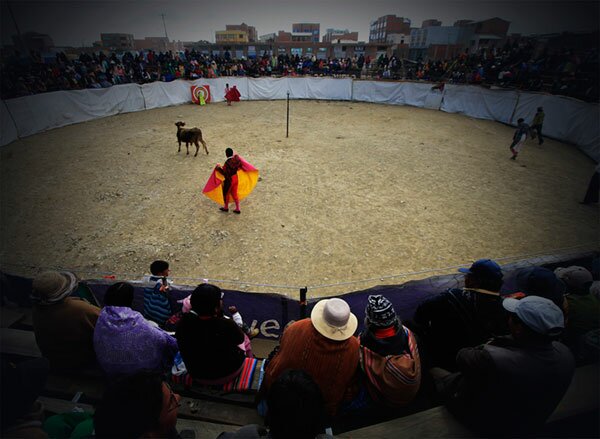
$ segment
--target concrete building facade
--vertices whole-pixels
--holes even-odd
[[[100,34],[102,46],[107,49],[115,51],[127,51],[134,50],[135,46],[134,38],[133,34],[121,33],[102,33]]]
[[[436,19],[427,19],[429,20],[424,20],[422,23],[421,28],[431,27],[438,26],[442,26],[442,22]]]
[[[255,42],[258,40],[256,28],[254,26],[250,26],[245,23],[243,23],[239,25],[226,25],[226,31],[242,31],[247,33],[248,38],[248,42]]]
[[[292,41],[308,41],[318,43],[320,40],[320,23],[292,23]]]
[[[386,43],[388,34],[403,34],[407,35],[410,34],[410,27],[411,23],[410,19],[393,15],[387,15],[378,18],[370,23],[369,43]]]
[[[358,32],[351,32],[347,29],[340,30],[338,29],[327,29],[325,34],[323,35],[322,42],[341,42],[358,41]]]
[[[215,41],[217,44],[222,43],[245,43],[249,42],[248,34],[244,31],[238,30],[226,30],[222,31],[215,31]]]

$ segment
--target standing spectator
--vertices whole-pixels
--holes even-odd
[[[78,288],[79,282],[74,273],[49,271],[40,274],[33,281],[32,287],[33,313],[33,324],[36,341],[43,356],[49,360],[51,368],[68,370],[77,369],[95,365],[96,358],[93,346],[93,335],[95,325],[100,313],[100,309],[79,298],[69,296]]]
[[[433,374],[436,378],[436,385],[445,399],[449,409],[461,420],[481,434],[517,436],[526,433],[534,432],[541,427],[554,410],[566,392],[574,373],[574,360],[567,347],[553,340],[564,327],[563,313],[552,301],[538,296],[529,296],[519,300],[510,298],[503,301],[503,306],[509,313],[508,324],[511,332],[510,336],[494,339],[490,343],[473,348],[462,349],[457,355],[458,373],[452,375],[441,369],[433,369]]]
[[[204,384],[225,384],[236,378],[242,370],[246,353],[241,347],[246,340],[242,331],[233,320],[224,318],[222,314],[222,290],[216,286],[208,284],[200,284],[193,292],[190,299],[192,310],[188,313],[184,313],[177,327],[176,337],[182,358],[191,377]]]
[[[544,121],[545,115],[544,110],[543,112],[543,107],[538,107],[537,111],[535,115],[531,124],[531,135],[534,140],[537,134],[538,140],[538,144],[541,145],[544,143],[544,139],[542,137],[542,126]]]
[[[513,155],[512,154],[511,160],[516,160],[517,157],[524,143],[527,138],[527,135],[529,131],[529,126],[524,123],[524,119],[520,118],[519,117],[517,129],[513,137],[513,140],[510,146],[510,149]]]
[[[135,375],[124,378],[111,384],[104,394],[96,409],[94,417],[95,437],[101,439],[161,438],[174,439],[180,437],[176,431],[177,415],[177,410],[180,405],[180,396],[174,393],[158,373],[141,372]]]
[[[261,392],[268,392],[273,382],[287,369],[301,369],[311,375],[323,393],[328,413],[334,415],[355,377],[359,359],[359,341],[353,335],[357,327],[357,320],[346,302],[338,298],[320,300],[314,307],[309,318],[298,321],[287,327],[280,340],[279,350],[267,365]]]
[[[493,336],[508,333],[499,292],[503,283],[503,274],[500,266],[491,259],[480,259],[473,263],[469,269],[463,268],[458,270],[465,274],[464,288],[452,288],[425,301],[417,307],[413,320],[416,325],[414,329],[421,338],[419,346],[425,367],[438,366],[452,371],[456,370],[456,355],[461,348],[477,346],[487,341]]]
[[[144,303],[143,314],[145,318],[154,322],[158,325],[162,327],[171,316],[173,314],[169,298],[169,291],[170,287],[168,279],[170,271],[168,262],[161,260],[156,260],[151,264],[150,269],[152,275],[148,278],[147,282],[154,282],[154,286],[145,288],[144,291]]]
[[[176,340],[165,332],[151,324],[138,312],[131,309],[135,290],[131,284],[124,282],[118,282],[109,287],[104,298],[105,307],[101,312],[94,331],[94,346],[98,361],[101,367],[107,375],[132,375],[141,370],[151,370],[159,372],[166,372],[172,366],[174,357],[178,350]]]
[[[411,402],[419,390],[421,379],[421,364],[416,340],[412,332],[401,323],[388,299],[381,295],[370,295],[368,299],[368,303],[365,313],[365,329],[359,338],[361,346],[360,366],[367,379],[366,383],[368,392],[373,400],[393,407],[402,407]]]

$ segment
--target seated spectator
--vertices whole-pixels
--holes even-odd
[[[95,437],[110,439],[153,438],[179,438],[176,428],[178,407],[180,406],[180,396],[171,390],[158,373],[141,372],[135,375],[125,378],[112,384],[106,391],[96,409],[94,417]]]
[[[2,385],[0,387],[1,398],[0,413],[1,437],[5,438],[42,439],[49,438],[42,428],[44,413],[43,404],[37,400],[45,386],[49,368],[48,360],[43,357],[15,363],[2,359],[1,370]]]
[[[465,273],[465,288],[452,288],[427,300],[418,306],[414,316],[415,331],[421,337],[419,347],[425,367],[438,366],[452,371],[456,370],[456,354],[461,348],[476,346],[487,341],[494,335],[501,335],[508,332],[499,292],[501,288],[503,276],[501,268],[497,263],[489,259],[479,259],[469,269],[461,268],[460,272]]]
[[[233,433],[223,433],[217,438],[222,439],[270,438],[275,439],[325,439],[333,437],[325,434],[326,420],[326,414],[323,397],[319,388],[312,378],[305,372],[301,370],[287,370],[280,375],[271,386],[267,399],[268,411],[266,418],[267,428],[254,424],[245,426]]]
[[[184,313],[179,323],[175,334],[183,360],[189,373],[193,379],[202,384],[223,384],[232,381],[241,372],[246,354],[242,348],[245,339],[242,331],[233,320],[224,318],[222,314],[222,292],[217,286],[206,284],[201,284],[192,293],[190,301],[192,309],[189,313]]]
[[[166,372],[172,366],[174,357],[178,350],[176,340],[165,332],[146,321],[140,313],[131,309],[135,290],[131,284],[124,282],[119,282],[109,286],[104,299],[105,305],[100,314],[94,330],[94,346],[98,362],[107,375],[130,375],[142,370],[151,370],[159,372]]]
[[[565,297],[566,286],[551,270],[541,267],[529,267],[519,271],[516,276],[516,285],[518,290],[527,296],[537,296],[546,298],[553,301],[563,311],[566,321],[568,314],[568,303]]]
[[[568,303],[569,317],[564,340],[566,344],[570,347],[578,362],[584,362],[588,359],[598,359],[598,350],[593,348],[594,343],[589,343],[588,339],[594,335],[589,334],[594,331],[597,333],[600,328],[600,299],[589,292],[593,281],[592,275],[587,269],[577,266],[571,266],[566,268],[557,268],[554,272],[559,279],[563,281],[566,285],[568,295],[566,297]]]
[[[154,283],[153,287],[144,288],[144,303],[143,314],[145,318],[154,322],[162,327],[171,316],[173,314],[168,295],[170,287],[168,279],[170,272],[168,261],[156,260],[150,265],[151,276],[144,280],[150,283]]]
[[[443,396],[449,409],[461,420],[481,434],[512,435],[534,432],[541,427],[557,406],[568,389],[574,373],[574,359],[566,346],[554,340],[564,328],[564,317],[562,311],[551,300],[537,296],[528,296],[520,300],[509,298],[503,301],[503,306],[509,313],[508,324],[512,335],[494,339],[487,344],[472,348],[463,348],[457,356],[458,373],[453,374],[438,368],[433,368],[432,373],[436,379],[436,386]]]
[[[79,298],[69,297],[78,287],[78,280],[74,273],[48,271],[37,276],[33,281],[32,287],[33,313],[33,323],[36,341],[42,353],[50,362],[50,366],[54,369],[76,369],[97,364],[93,344],[93,335],[96,322],[100,313],[100,309]]]
[[[365,313],[365,329],[359,338],[361,346],[360,366],[366,377],[367,389],[372,399],[390,406],[404,406],[411,402],[419,390],[421,379],[421,370],[419,354],[415,337],[409,329],[403,326],[389,300],[382,295],[373,295],[368,297],[368,303]]]
[[[336,298],[322,300],[315,305],[309,318],[295,322],[286,328],[280,340],[279,350],[266,366],[261,392],[268,392],[273,382],[287,369],[301,369],[311,375],[323,393],[328,413],[334,415],[356,376],[359,357],[359,341],[353,335],[358,325],[356,316],[352,314],[348,305],[344,300]]]

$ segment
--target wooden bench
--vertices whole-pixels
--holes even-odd
[[[24,319],[25,318],[25,314],[21,312],[17,309],[14,309],[3,307],[0,310],[0,327],[5,328],[9,328],[14,324]]]
[[[443,406],[438,406],[412,415],[358,429],[338,435],[335,437],[348,438],[381,438],[400,437],[404,438],[417,437],[474,437],[478,436],[462,424]],[[551,431],[554,423],[589,414],[593,414],[598,412],[600,396],[598,390],[600,386],[599,377],[600,373],[598,363],[576,368],[573,379],[565,395],[553,413],[547,421],[545,431]]]
[[[335,436],[342,438],[353,438],[357,439],[368,438],[370,439],[387,438],[469,438],[477,436],[463,425],[443,406],[439,406],[409,416],[392,420],[362,428],[341,434]]]
[[[177,429],[180,433],[183,430],[193,430],[197,438],[206,437],[217,437],[220,433],[234,431],[238,429],[238,425],[223,424],[183,418],[179,417],[177,421]],[[44,410],[49,416],[59,414],[71,412],[75,410],[93,414],[96,410],[92,405],[84,404],[60,399],[45,397],[39,397],[38,399],[44,406]]]
[[[597,411],[600,406],[600,364],[591,364],[577,368],[571,383],[566,393],[553,413],[546,423],[553,423],[568,418],[592,412]]]
[[[42,356],[40,351],[37,345],[33,331],[28,331],[2,327],[0,330],[0,348],[2,354],[16,355],[24,357],[35,358]]]

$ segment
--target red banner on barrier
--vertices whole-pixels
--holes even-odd
[[[192,101],[194,104],[203,105],[210,102],[211,100],[210,88],[209,85],[203,85],[201,86],[191,86]]]

